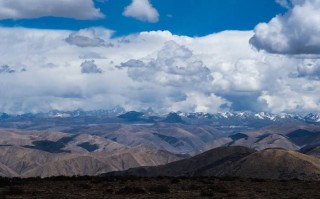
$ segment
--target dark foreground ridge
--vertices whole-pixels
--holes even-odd
[[[113,172],[102,175],[103,176],[143,176],[147,177],[166,176],[171,176],[176,177],[181,176],[196,177],[198,176],[233,177],[263,179],[286,180],[294,179],[307,180],[305,181],[312,180],[320,181],[320,159],[297,152],[283,149],[267,149],[259,151],[245,147],[237,146],[232,147],[222,147],[210,150],[199,155],[186,159],[159,166],[134,168],[124,171]]]
[[[43,179],[39,178],[19,179],[14,179],[0,178],[0,198],[4,199],[89,199],[122,198],[139,199],[148,198],[152,199],[161,198],[182,198],[186,199],[191,198],[232,198],[243,199],[247,198],[274,199],[300,198],[309,199],[320,198],[319,182],[313,181],[308,182],[296,180],[286,181],[244,179],[230,178],[214,178],[202,177],[196,178],[182,177],[178,178],[168,177],[149,178],[129,177],[54,177]]]

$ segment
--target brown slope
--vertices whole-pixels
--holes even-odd
[[[216,139],[221,137],[225,134],[209,126],[197,126],[178,124],[174,124],[158,123],[154,125],[131,125],[127,124],[111,125],[103,125],[93,126],[82,130],[78,132],[80,133],[93,134],[98,135],[117,142],[118,143],[130,147],[138,147],[142,146],[162,150],[169,151],[176,154],[188,154],[193,155],[198,154],[204,150],[204,146],[208,141]]]
[[[258,136],[247,135],[246,133],[239,133],[231,136],[218,139],[211,142],[207,143],[205,147],[207,150],[223,146],[242,146],[252,148],[256,150],[263,150],[269,148],[283,148],[289,150],[296,150],[300,149],[300,147],[296,145],[285,136],[284,135],[276,134],[265,134]]]
[[[61,176],[77,176],[75,175],[85,176],[83,175],[93,176],[105,171],[113,170],[108,165],[97,159],[93,157],[85,155],[70,155],[72,156],[63,157],[62,159],[51,162],[35,168],[23,174],[22,177],[36,177],[41,176],[39,177]]]
[[[186,159],[167,164],[167,165],[155,167],[142,167],[134,169],[130,169],[126,171],[122,172],[110,173],[106,175],[124,175],[147,176],[198,176],[207,175],[210,173],[215,173],[221,170],[224,166],[228,165],[232,162],[234,162],[255,152],[255,150],[244,147],[238,146],[232,147],[222,147],[211,150],[191,158]]]
[[[103,137],[94,135],[84,134],[78,134],[80,135],[73,136],[70,140],[70,141],[66,143],[64,148],[63,149],[63,150],[72,152],[73,153],[97,152],[102,152],[100,151],[107,152],[111,152],[117,150],[121,148],[125,148],[125,146],[111,140],[106,139]]]
[[[9,168],[7,166],[0,163],[0,176],[3,177],[17,177],[18,175],[16,172]]]
[[[69,136],[69,134],[59,132],[49,131],[27,131],[16,129],[0,129],[0,145],[11,145],[20,146],[29,145],[33,145],[32,142],[37,141],[47,140],[52,141],[56,141],[64,137]]]
[[[282,149],[267,149],[262,151],[252,154],[236,162],[219,174],[219,176],[227,176],[247,178],[275,179],[295,179],[295,178],[303,180],[320,180],[320,160],[316,158],[293,151],[289,151]]]
[[[55,159],[56,155],[46,152],[38,150],[32,149],[16,146],[1,146],[0,149],[0,163],[4,164],[5,165],[19,175],[34,168],[44,164],[51,161]]]
[[[320,125],[301,123],[303,122],[294,121],[296,122],[290,123],[286,123],[278,124],[280,123],[270,125],[257,130],[249,131],[246,132],[247,135],[254,136],[259,136],[265,134],[279,134],[286,135],[297,130],[302,130],[300,129],[306,130],[312,132],[319,132],[320,130]]]
[[[252,149],[244,147],[220,147],[191,158],[171,163],[163,166],[155,167],[144,167],[132,169],[122,172],[117,172],[106,174],[107,175],[123,175],[146,176],[208,176],[231,177],[286,180],[290,179],[313,180],[320,180],[320,160],[317,158],[302,154],[298,152],[281,149],[267,149],[262,151],[256,152]]]
[[[320,142],[320,131],[311,131],[303,129],[300,129],[293,131],[287,134],[287,135],[292,141],[298,145],[303,146],[319,144]]]
[[[306,153],[308,155],[313,156],[319,158],[320,158],[320,146],[316,147]]]
[[[247,135],[251,137],[255,137],[262,136],[268,134],[277,134],[282,135],[289,139],[289,141],[300,147],[302,147],[313,144],[319,144],[320,142],[320,125],[295,122],[296,123],[291,123],[275,124],[256,130],[243,132]]]
[[[292,142],[286,137],[282,135],[278,134],[265,134],[265,135],[254,137],[249,137],[236,140],[235,140],[229,144],[232,146],[243,146],[256,149],[256,150],[260,151],[269,148],[281,148],[289,150],[297,150],[301,148]]]
[[[320,144],[315,144],[317,145],[308,145],[300,149],[299,152],[304,154],[312,156],[318,158],[320,158]]]
[[[186,156],[178,155],[165,151],[153,149],[146,148],[142,148],[138,147],[140,148],[133,148],[121,149],[100,158],[109,163],[113,165],[116,169],[117,170],[126,170],[130,168],[133,168],[143,166],[156,166],[163,165],[180,160],[186,158]],[[101,157],[101,154],[103,155],[103,152],[99,154]],[[97,157],[98,154],[95,155]]]
[[[166,164],[170,162],[182,159],[183,157],[168,152],[151,149],[139,148],[122,148],[116,151],[108,152],[101,152],[91,153],[87,152],[83,153],[49,153],[44,151],[16,146],[0,146],[0,176],[12,177],[16,176],[27,177],[34,177],[38,176],[43,177],[56,176],[63,175],[67,176],[80,175],[96,175],[112,171],[117,171],[144,166],[156,166]]]
[[[54,154],[54,158],[46,163],[33,168],[21,174],[22,177],[34,177],[41,176],[39,177],[62,176],[73,176],[77,175],[81,176],[86,175],[93,176],[108,172],[125,170],[126,169],[144,166],[156,166],[166,164],[173,161],[180,160],[182,157],[171,153],[162,151],[146,149],[142,148],[133,149],[127,148],[128,149],[123,149],[109,153],[100,152],[96,153],[68,154],[66,153]]]
[[[54,175],[66,175],[69,171],[70,175],[80,175],[84,174],[88,175],[94,173],[95,169],[94,165],[95,165],[94,161],[91,162],[84,158],[79,154],[75,154],[61,153],[57,154],[50,153],[35,149],[31,149],[22,147],[14,146],[6,146],[4,147],[0,147],[0,162],[15,172],[19,176],[35,177],[36,176],[46,177]],[[87,167],[92,167],[88,172]]]

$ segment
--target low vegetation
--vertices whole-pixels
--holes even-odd
[[[230,178],[212,178],[200,177],[196,178],[182,177],[178,178],[160,177],[150,178],[128,177],[54,177],[43,179],[38,178],[20,179],[16,178],[12,179],[4,178],[0,178],[0,199],[85,199],[92,198],[96,199],[113,198],[115,199],[122,198],[138,199],[143,198],[193,198],[244,198],[257,198],[261,199],[278,198],[288,199],[297,197],[306,199],[311,198],[320,198],[320,182],[304,181],[295,180],[287,181],[261,180]]]

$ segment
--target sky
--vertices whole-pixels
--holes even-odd
[[[102,27],[116,31],[113,36],[121,36],[144,31],[163,30],[167,30],[174,34],[190,36],[202,36],[226,30],[251,30],[260,22],[267,22],[274,16],[279,13],[285,12],[284,8],[280,6],[272,0],[228,0],[224,1],[214,0],[184,0],[182,4],[180,0],[153,0],[149,2],[158,14],[152,18],[152,14],[148,17],[143,14],[139,21],[139,17],[126,16],[124,13],[125,8],[131,4],[131,0],[101,0],[99,1],[94,1],[95,8],[100,10],[104,17],[97,17],[90,20],[83,19],[75,14],[75,16],[66,18],[45,16],[46,14],[42,13],[43,17],[35,18],[30,16],[18,17],[7,17],[0,23],[4,26],[12,27],[17,26],[46,29],[56,29],[77,30],[90,27]],[[46,3],[38,4],[40,8],[45,9]],[[143,6],[137,10],[147,10]],[[28,4],[27,2],[20,0],[24,4]],[[34,0],[29,2],[39,2]],[[60,4],[64,1],[59,0]],[[140,1],[144,3],[149,1]],[[79,18],[84,20],[78,20]],[[61,16],[66,17],[66,15]]]
[[[151,107],[155,112],[164,113],[173,111],[198,112],[244,111],[282,113],[307,113],[320,111],[320,1],[316,0],[192,0],[13,0],[0,0],[0,112],[19,114],[30,112],[46,112],[52,110],[69,110],[82,109],[87,110],[106,109],[121,106],[128,110],[145,110]]]

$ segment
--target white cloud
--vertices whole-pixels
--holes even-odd
[[[99,54],[95,52],[91,52],[90,51],[86,52],[82,55],[79,56],[80,59],[107,59],[106,57]]]
[[[297,72],[294,72],[290,74],[290,77],[295,78],[306,78],[312,80],[320,80],[320,60],[318,59],[303,59],[299,65],[297,67]]]
[[[104,16],[99,9],[95,8],[93,0],[33,0],[0,0],[0,19],[13,19],[32,18],[36,18],[48,16],[59,17],[73,18],[80,19],[91,19],[104,17]]]
[[[298,88],[298,85],[292,86],[294,85],[278,85],[278,91],[264,91],[260,97],[259,96],[259,100],[264,106],[264,111],[283,112],[295,113],[298,112],[319,112],[320,100],[316,93],[320,91],[318,88],[312,91],[306,90],[304,86],[302,88]],[[315,82],[312,87],[319,87],[319,84]],[[307,85],[306,81],[304,85]],[[301,80],[299,83],[301,84]]]
[[[178,111],[182,109],[192,111],[216,111],[220,109],[220,106],[228,102],[219,97],[215,96],[212,92],[213,87],[212,83],[213,79],[211,72],[204,64],[201,60],[195,57],[190,49],[173,41],[169,41],[164,44],[163,48],[158,51],[155,58],[144,60],[138,60],[132,59],[126,62],[120,64],[117,68],[122,69],[126,69],[129,77],[138,82],[150,86],[167,88],[169,92],[167,95],[176,104],[172,105],[172,110]]]
[[[80,66],[81,68],[81,72],[85,74],[93,74],[102,73],[102,70],[96,65],[94,60],[90,60],[90,61],[87,60],[83,62],[83,64],[82,62]]]
[[[211,75],[210,70],[204,65],[202,61],[193,57],[192,51],[184,46],[180,45],[173,41],[170,41],[165,43],[163,48],[157,52],[157,56],[155,59],[147,60],[146,62],[139,60],[130,60],[127,62],[121,64],[118,68],[127,68],[129,77],[130,77],[134,80],[143,82],[144,81],[152,82],[163,85],[168,86],[179,87],[180,90],[184,88],[188,90],[197,87],[197,89],[205,91],[211,83],[213,79]]]
[[[44,30],[21,28],[2,28],[0,30],[0,53],[3,57],[0,61],[0,66],[7,65],[12,69],[18,71],[22,68],[26,68],[26,72],[0,73],[0,112],[14,113],[35,111],[47,111],[53,109],[72,110],[77,108],[90,109],[111,108],[118,105],[124,106],[127,110],[139,110],[151,107],[156,111],[163,112],[178,111],[207,111],[212,112],[226,110],[249,110],[279,112],[285,111],[289,112],[320,111],[320,81],[318,81],[318,60],[310,58],[281,56],[253,50],[247,41],[253,36],[253,31],[228,31],[196,38],[174,35],[167,31],[159,31],[145,32],[118,38],[110,38],[110,31],[102,29],[97,32],[96,28],[83,30],[79,32],[55,30]],[[64,40],[71,35],[82,35],[109,43],[115,44],[107,48],[103,45],[88,45],[84,48],[77,45],[72,45]],[[86,62],[90,71],[103,71],[103,73],[82,74],[80,66],[84,62],[83,58],[96,61]],[[89,58],[96,57],[105,59]],[[82,38],[78,38],[80,43]]]
[[[158,22],[159,18],[159,14],[157,10],[154,8],[152,6],[149,0],[132,0],[132,3],[128,6],[125,9],[123,13],[124,16],[131,17],[135,18],[142,21],[145,21],[153,23]]]
[[[107,30],[103,28],[90,28],[88,29],[83,29],[77,32],[75,32],[71,33],[66,39],[66,43],[67,42],[70,44],[75,45],[81,47],[100,47],[102,46],[107,47],[111,47],[114,45],[113,44],[106,42],[111,39],[110,38],[113,32],[109,30]]]
[[[249,42],[259,50],[264,50],[270,53],[287,54],[320,54],[320,39],[318,35],[320,34],[320,0],[292,0],[290,1],[277,1],[285,5],[292,4],[287,13],[283,15],[278,15],[272,19],[269,23],[262,23],[257,25],[255,29],[255,34]]]
[[[277,3],[280,5],[285,8],[290,8],[291,4],[291,1],[289,0],[276,0],[276,4]]]

